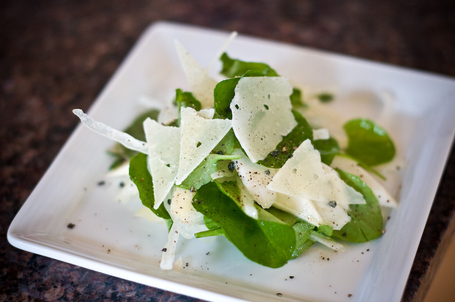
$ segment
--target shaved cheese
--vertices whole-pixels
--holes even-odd
[[[334,170],[322,163],[319,152],[313,148],[310,140],[305,140],[295,151],[293,155],[278,172],[268,186],[268,188],[277,192],[288,195],[302,198],[306,198],[314,201],[326,203],[334,201],[346,211],[349,209],[349,204],[365,204],[363,196],[345,183]]]
[[[324,220],[318,212],[314,204],[311,200],[304,198],[300,198],[277,193],[277,197],[275,202],[273,206],[284,211],[292,214],[316,226],[320,226],[325,224]]]
[[[357,176],[371,189],[373,193],[376,197],[380,205],[386,207],[391,207],[395,208],[399,205],[393,196],[368,172],[359,165],[356,161],[344,156],[336,156],[330,165],[334,168],[338,168],[348,173],[353,174]]]
[[[148,153],[148,148],[145,142],[136,139],[130,135],[112,128],[100,122],[96,121],[89,116],[84,113],[81,109],[74,109],[73,113],[80,118],[81,122],[90,129],[99,134],[109,138],[123,145],[127,148],[146,154]]]
[[[242,158],[234,160],[236,171],[243,184],[251,194],[255,201],[265,209],[270,207],[276,201],[276,193],[273,191],[268,189],[267,186],[272,180],[273,176],[277,173],[278,169],[269,168],[258,164],[252,163],[250,159],[239,149],[235,149],[233,153],[235,155],[240,155]]]
[[[235,89],[235,95],[231,103],[230,108],[232,112],[232,127],[242,147],[252,162],[256,162],[265,158],[277,145],[297,124],[291,110],[292,106],[289,97],[292,92],[292,85],[284,77],[245,77],[240,79]]]
[[[313,129],[313,140],[326,140],[330,138],[329,132],[326,128],[322,128],[320,129]]]
[[[173,186],[176,178],[179,164],[180,134],[180,129],[175,127],[164,126],[149,118],[147,118],[143,124],[147,142],[149,149],[147,160],[148,160],[148,167],[152,177],[155,199],[154,208],[157,209],[165,199]]]
[[[182,107],[181,112],[180,150],[178,171],[176,181],[177,185],[181,184],[185,179],[204,159],[216,146],[220,140],[224,137],[231,127],[231,120],[213,119],[206,119],[198,115],[197,111],[188,107]]]
[[[197,112],[198,115],[204,118],[208,119],[212,119],[214,115],[215,111],[213,108],[208,108],[210,109],[203,109]]]
[[[207,72],[197,62],[178,41],[175,41],[176,50],[178,54],[185,74],[190,86],[190,90],[197,100],[201,102],[202,108],[208,108],[213,107],[214,101],[213,92],[215,87],[217,83],[215,80],[208,76]]]
[[[329,226],[335,230],[340,230],[347,223],[351,220],[351,217],[347,214],[346,210],[340,206],[333,204],[335,203],[330,203],[314,202],[315,209],[323,220],[323,224]]]

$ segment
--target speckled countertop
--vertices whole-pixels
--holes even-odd
[[[354,0],[336,1],[315,0],[311,1],[224,1],[105,0],[91,1],[48,0],[38,1],[4,1],[0,2],[0,202],[0,301],[29,301],[77,300],[86,301],[193,301],[194,299],[116,278],[16,249],[7,242],[6,235],[9,224],[73,130],[78,122],[71,113],[72,108],[88,108],[146,27],[153,22],[166,20],[231,31],[359,57],[372,60],[451,76],[455,76],[455,57],[452,52],[455,45],[455,3],[449,0],[445,1],[415,0],[407,4],[393,0],[373,1]],[[444,235],[453,228],[452,218],[455,207],[455,192],[453,188],[455,177],[455,157],[452,151],[419,247],[402,301],[418,301],[423,296],[444,249]]]

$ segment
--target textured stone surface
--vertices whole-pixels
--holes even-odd
[[[106,300],[119,301],[190,301],[194,299],[111,277],[51,259],[21,251],[9,245],[6,240],[7,227],[73,130],[77,123],[70,109],[78,107],[86,110],[96,97],[144,29],[152,22],[166,20],[231,31],[315,48],[455,77],[455,57],[452,52],[455,41],[455,6],[453,1],[430,1],[418,0],[407,3],[389,0],[377,1],[348,0],[342,1],[281,1],[277,0],[261,1],[178,1],[150,0],[122,1],[118,0],[78,1],[11,1],[0,1],[0,192],[0,300],[27,301],[75,300],[94,301]],[[404,301],[413,300],[434,258],[437,249],[454,213],[455,195],[453,188],[455,177],[454,152],[452,152],[425,229],[405,292]]]

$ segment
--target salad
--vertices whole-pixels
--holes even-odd
[[[163,246],[160,267],[167,270],[173,268],[176,247],[181,237],[186,239],[223,236],[233,244],[248,259],[266,267],[277,268],[300,256],[315,244],[321,244],[336,251],[342,249],[344,242],[361,243],[379,238],[383,233],[388,209],[396,207],[398,202],[383,186],[385,178],[375,167],[392,161],[396,157],[394,144],[387,132],[372,120],[361,118],[352,119],[341,126],[341,131],[313,118],[321,115],[320,104],[334,100],[330,93],[320,93],[309,96],[266,63],[244,61],[231,57],[222,49],[220,57],[224,79],[218,82],[209,76],[208,70],[201,67],[180,43],[176,41],[176,49],[190,87],[190,92],[177,88],[171,102],[167,106],[145,112],[126,131],[119,131],[94,120],[79,109],[73,111],[87,127],[119,143],[110,153],[116,156],[112,169],[121,170],[127,165],[129,177],[135,185],[143,205],[168,225],[168,242]]]

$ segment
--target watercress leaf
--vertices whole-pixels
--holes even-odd
[[[330,137],[329,139],[325,140],[317,140],[313,141],[313,145],[315,149],[316,149],[320,152],[321,156],[321,160],[324,164],[330,165],[336,155],[340,152],[340,148],[337,141],[334,138]]]
[[[311,234],[315,226],[303,220],[299,220],[299,221],[292,225],[296,235],[296,247],[293,253],[292,258],[293,259],[297,258],[299,256],[310,247],[312,246],[314,242],[310,237]]]
[[[149,172],[147,168],[147,157],[144,153],[139,153],[130,159],[129,172],[130,178],[137,187],[142,204],[148,208],[159,217],[166,219],[171,219],[169,214],[162,203],[158,209],[154,209],[154,193],[152,177]]]
[[[367,204],[351,204],[349,207],[350,209],[348,213],[352,219],[340,230],[333,230],[333,236],[347,241],[360,243],[372,240],[381,236],[383,227],[383,219],[378,201],[372,191],[359,177],[341,170],[337,169],[341,179],[347,184],[363,195],[363,196]]]
[[[247,71],[255,71],[259,72],[263,76],[278,76],[275,70],[268,65],[264,63],[256,62],[247,62],[235,59],[230,58],[227,53],[223,53],[220,59],[223,65],[222,67],[221,74],[225,75],[226,77],[231,78],[244,75]]]
[[[292,155],[294,151],[301,143],[307,139],[313,140],[313,131],[311,127],[303,116],[297,111],[293,110],[292,112],[297,123],[297,125],[289,134],[284,137],[280,143],[276,146],[275,150],[268,154],[266,158],[262,160],[258,161],[258,163],[264,166],[272,168],[281,168]]]
[[[231,160],[240,158],[240,156],[234,155],[209,154],[190,174],[179,186],[188,189],[193,188],[197,190],[202,186],[212,180],[211,175],[219,170],[217,166],[218,161],[223,160]]]
[[[297,216],[281,210],[272,206],[273,207],[271,207],[265,210],[267,211],[279,219],[286,224],[291,225],[291,226],[300,220]]]
[[[209,230],[196,233],[195,236],[196,238],[200,238],[216,236],[224,236],[224,230],[221,228],[219,227],[215,229],[209,229]]]
[[[393,142],[385,130],[372,121],[367,119],[360,118],[348,121],[343,127],[348,137],[348,146],[346,150],[346,153],[366,164],[372,166],[387,162],[393,159],[395,155],[395,148]]]
[[[305,104],[303,103],[301,90],[297,88],[293,88],[293,91],[291,95],[290,96],[291,103],[293,107],[293,108],[297,108],[305,106]]]
[[[221,154],[232,154],[235,148],[239,148],[240,144],[237,139],[233,131],[233,129],[230,129],[229,131],[213,150],[214,153]]]
[[[317,232],[318,232],[330,237],[331,236],[333,235],[333,230],[330,226],[326,225],[322,225],[318,227],[317,228]]]
[[[205,216],[204,217],[204,222],[206,226],[209,230],[219,229],[221,227],[218,224],[209,218]]]
[[[333,94],[325,92],[322,92],[315,96],[319,99],[319,101],[323,103],[327,103],[333,101],[334,97]]]
[[[197,111],[201,110],[202,107],[200,102],[195,98],[191,92],[184,92],[180,89],[176,89],[176,93],[175,100],[177,102],[179,109],[182,107],[190,107],[196,110]]]
[[[315,226],[301,219],[296,216],[284,211],[278,209],[273,207],[266,210],[263,210],[273,215],[286,224],[292,226],[295,232],[296,240],[296,247],[293,253],[292,258],[293,260],[299,256],[310,247],[311,247],[314,242],[310,237],[311,234],[315,228]]]
[[[152,109],[143,113],[137,117],[135,119],[123,132],[128,134],[141,141],[145,141],[145,134],[143,128],[143,123],[146,118],[150,118],[154,120],[157,120],[159,114],[159,110]],[[137,152],[133,150],[127,148],[121,144],[117,143],[107,152],[111,155],[115,157],[115,162],[111,165],[110,169],[116,168],[137,154]]]
[[[235,95],[234,91],[237,84],[241,77],[237,78],[232,78],[221,81],[215,86],[214,93],[214,108],[216,113],[220,116],[224,118],[232,119],[232,113],[230,108],[230,104]]]
[[[283,266],[292,256],[296,242],[296,238],[294,230],[289,226],[279,222],[256,220],[246,215],[238,204],[224,192],[222,185],[212,182],[200,188],[193,199],[193,205],[196,210],[216,222],[224,231],[226,238],[234,244],[248,259],[265,266],[275,268]]]

